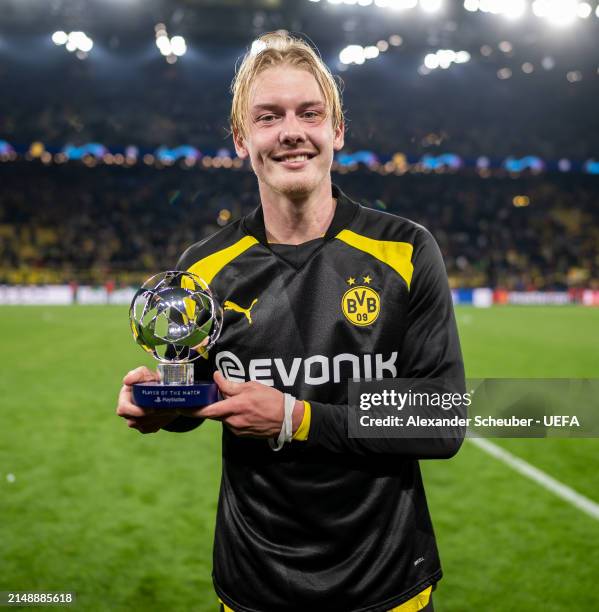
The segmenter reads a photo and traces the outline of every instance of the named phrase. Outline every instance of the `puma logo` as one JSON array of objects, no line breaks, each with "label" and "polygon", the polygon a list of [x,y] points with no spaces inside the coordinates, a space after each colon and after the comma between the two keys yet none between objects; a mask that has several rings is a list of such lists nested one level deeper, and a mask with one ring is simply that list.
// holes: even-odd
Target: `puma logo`
[{"label": "puma logo", "polygon": [[232,310],[236,312],[243,313],[246,317],[250,325],[252,324],[252,320],[250,311],[259,299],[255,298],[247,309],[240,306],[231,301],[224,301],[224,310]]}]

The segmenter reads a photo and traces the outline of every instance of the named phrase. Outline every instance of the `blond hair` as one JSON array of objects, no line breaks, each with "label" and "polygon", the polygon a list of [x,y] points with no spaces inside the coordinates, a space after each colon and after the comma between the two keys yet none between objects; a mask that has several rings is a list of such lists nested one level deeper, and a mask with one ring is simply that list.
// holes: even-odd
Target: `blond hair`
[{"label": "blond hair", "polygon": [[282,65],[287,65],[308,71],[314,76],[324,96],[327,112],[331,117],[334,130],[342,126],[344,121],[340,86],[335,79],[315,48],[301,38],[296,37],[283,30],[264,34],[254,41],[237,70],[231,86],[233,96],[230,117],[231,133],[246,136],[246,121],[251,87],[256,77],[266,69]]}]

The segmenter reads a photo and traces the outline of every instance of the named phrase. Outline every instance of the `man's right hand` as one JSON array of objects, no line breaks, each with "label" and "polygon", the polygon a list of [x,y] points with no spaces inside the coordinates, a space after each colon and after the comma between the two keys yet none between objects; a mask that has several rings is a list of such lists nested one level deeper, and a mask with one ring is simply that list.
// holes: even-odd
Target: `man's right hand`
[{"label": "man's right hand", "polygon": [[159,377],[157,373],[150,370],[145,366],[141,366],[127,373],[123,380],[123,386],[120,391],[118,398],[118,404],[116,410],[116,414],[126,420],[128,427],[136,429],[143,434],[156,432],[176,419],[179,415],[178,411],[170,409],[142,408],[133,403],[132,392],[132,385],[136,383],[158,381]]}]

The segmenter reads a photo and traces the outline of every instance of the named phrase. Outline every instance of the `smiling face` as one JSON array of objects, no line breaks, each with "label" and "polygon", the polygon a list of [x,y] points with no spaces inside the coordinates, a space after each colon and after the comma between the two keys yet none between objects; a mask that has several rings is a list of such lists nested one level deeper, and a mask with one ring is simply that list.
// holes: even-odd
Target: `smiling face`
[{"label": "smiling face", "polygon": [[292,199],[305,198],[322,186],[330,183],[330,171],[334,153],[343,147],[343,124],[334,130],[330,112],[327,108],[323,94],[315,78],[310,72],[287,65],[282,65],[264,70],[254,79],[249,96],[245,135],[234,134],[235,149],[240,158],[249,158],[259,181],[261,193],[268,190]]}]

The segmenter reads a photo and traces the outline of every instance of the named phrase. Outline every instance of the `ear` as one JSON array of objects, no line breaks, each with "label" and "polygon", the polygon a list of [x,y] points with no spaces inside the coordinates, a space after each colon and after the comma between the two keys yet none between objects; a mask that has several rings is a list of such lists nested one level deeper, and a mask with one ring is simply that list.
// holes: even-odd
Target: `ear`
[{"label": "ear", "polygon": [[245,140],[243,136],[238,132],[233,130],[233,139],[236,153],[239,158],[245,159],[249,156],[249,152],[245,144]]},{"label": "ear", "polygon": [[345,127],[344,122],[341,122],[340,126],[335,129],[334,136],[333,147],[335,151],[339,151],[343,148],[344,144],[344,137]]}]

